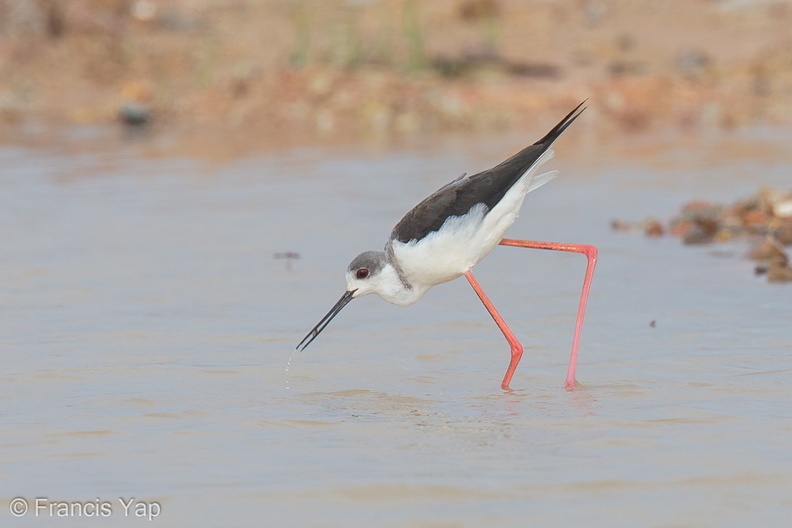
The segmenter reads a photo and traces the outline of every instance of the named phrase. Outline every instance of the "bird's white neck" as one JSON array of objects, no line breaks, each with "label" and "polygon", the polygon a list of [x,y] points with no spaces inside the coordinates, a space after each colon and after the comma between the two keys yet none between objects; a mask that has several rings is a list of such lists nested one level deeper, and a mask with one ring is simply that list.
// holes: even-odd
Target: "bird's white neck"
[{"label": "bird's white neck", "polygon": [[411,305],[417,301],[428,291],[429,287],[418,285],[411,285],[406,283],[399,274],[391,262],[387,262],[378,275],[376,283],[369,293],[377,293],[381,298],[390,303],[401,306]]}]

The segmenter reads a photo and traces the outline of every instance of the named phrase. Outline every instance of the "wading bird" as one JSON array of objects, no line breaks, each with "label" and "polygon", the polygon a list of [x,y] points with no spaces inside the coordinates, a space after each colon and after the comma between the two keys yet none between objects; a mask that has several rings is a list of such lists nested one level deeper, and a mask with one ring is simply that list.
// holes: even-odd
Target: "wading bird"
[{"label": "wading bird", "polygon": [[493,168],[471,176],[464,175],[439,189],[408,212],[393,229],[383,251],[366,251],[354,258],[346,270],[347,290],[336,304],[305,337],[296,348],[305,349],[352,299],[374,292],[389,303],[405,306],[415,303],[433,286],[464,275],[504,335],[511,348],[511,359],[501,386],[507,391],[524,349],[475,279],[471,270],[498,245],[576,252],[586,254],[587,264],[577,316],[566,383],[568,390],[576,387],[575,373],[581,330],[591,283],[597,259],[597,248],[589,245],[507,239],[503,237],[518,215],[526,195],[557,176],[557,170],[536,175],[540,166],[553,157],[552,144],[585,109],[582,102],[563,119],[544,137]]}]

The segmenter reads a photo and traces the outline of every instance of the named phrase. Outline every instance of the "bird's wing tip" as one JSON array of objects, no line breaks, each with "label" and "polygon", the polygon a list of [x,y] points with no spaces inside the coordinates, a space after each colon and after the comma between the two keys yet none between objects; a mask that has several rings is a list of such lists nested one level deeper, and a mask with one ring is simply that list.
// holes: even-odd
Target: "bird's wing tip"
[{"label": "bird's wing tip", "polygon": [[580,103],[571,111],[549,132],[541,139],[534,144],[536,145],[551,145],[588,107],[584,106],[588,100],[588,98]]}]

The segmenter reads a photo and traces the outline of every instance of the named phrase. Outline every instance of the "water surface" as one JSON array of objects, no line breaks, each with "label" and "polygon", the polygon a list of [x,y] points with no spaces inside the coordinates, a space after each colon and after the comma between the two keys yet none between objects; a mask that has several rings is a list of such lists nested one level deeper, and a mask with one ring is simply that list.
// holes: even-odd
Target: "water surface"
[{"label": "water surface", "polygon": [[[430,527],[477,526],[730,527],[781,525],[792,517],[792,289],[753,277],[743,241],[716,247],[684,247],[675,239],[652,240],[609,230],[611,218],[669,217],[689,198],[733,201],[764,185],[789,188],[792,163],[777,135],[753,129],[703,143],[640,141],[608,148],[573,137],[556,145],[560,178],[529,196],[510,237],[596,244],[601,253],[582,341],[578,392],[562,389],[585,260],[581,255],[498,247],[476,270],[478,278],[527,349],[508,394],[498,387],[508,362],[508,346],[466,282],[459,280],[432,289],[418,305],[399,309],[373,296],[353,301],[306,351],[296,354],[294,346],[344,292],[343,271],[355,253],[381,247],[392,226],[416,201],[463,172],[485,169],[522,147],[523,137],[460,137],[387,147],[377,143],[246,152],[221,160],[151,152],[145,142],[95,146],[97,132],[51,144],[0,146],[0,310],[0,497],[2,526],[132,526],[149,521],[126,517],[118,498],[162,505],[154,526]],[[112,502],[112,515],[102,519],[9,513],[12,498]],[[272,256],[297,251],[301,258],[290,263]]]}]

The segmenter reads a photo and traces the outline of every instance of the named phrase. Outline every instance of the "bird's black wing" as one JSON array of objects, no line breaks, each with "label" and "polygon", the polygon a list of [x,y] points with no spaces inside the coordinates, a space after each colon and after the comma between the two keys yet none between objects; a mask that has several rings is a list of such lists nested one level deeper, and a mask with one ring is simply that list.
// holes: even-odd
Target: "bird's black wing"
[{"label": "bird's black wing", "polygon": [[392,230],[391,239],[405,243],[415,239],[421,239],[431,232],[439,230],[448,217],[465,215],[475,205],[481,203],[491,210],[528,169],[549,149],[552,144],[580,114],[586,108],[580,109],[585,102],[575,108],[544,137],[503,162],[492,168],[469,177],[462,177],[443,187],[421,202],[406,214]]}]

